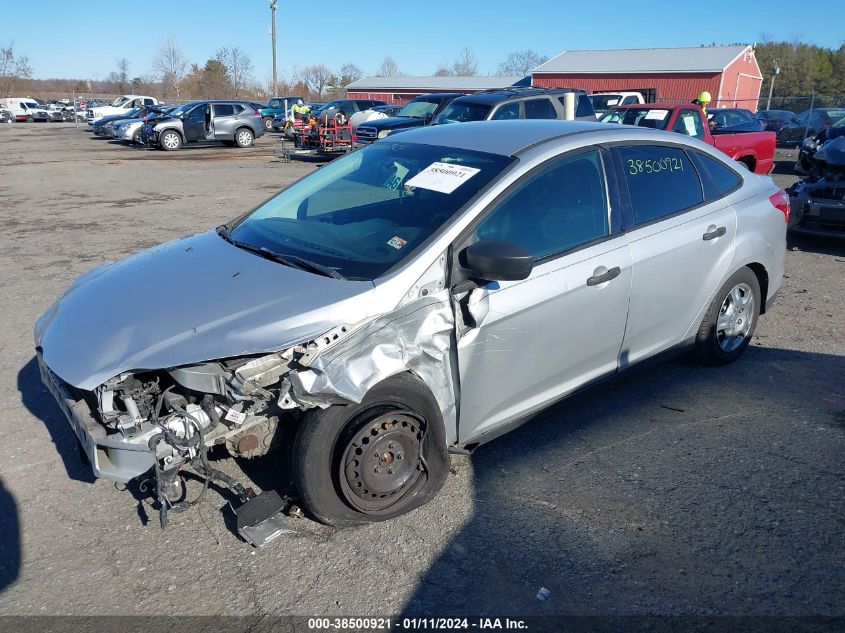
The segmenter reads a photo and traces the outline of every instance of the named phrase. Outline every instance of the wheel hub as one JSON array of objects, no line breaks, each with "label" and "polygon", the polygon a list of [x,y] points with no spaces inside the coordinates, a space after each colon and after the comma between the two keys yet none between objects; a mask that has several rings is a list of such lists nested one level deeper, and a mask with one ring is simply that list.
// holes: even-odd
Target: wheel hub
[{"label": "wheel hub", "polygon": [[364,503],[370,510],[381,509],[393,504],[418,478],[421,472],[420,445],[423,435],[422,423],[415,417],[406,414],[386,413],[371,420],[356,432],[349,441],[344,452],[341,477],[352,495],[349,499],[357,505]]}]

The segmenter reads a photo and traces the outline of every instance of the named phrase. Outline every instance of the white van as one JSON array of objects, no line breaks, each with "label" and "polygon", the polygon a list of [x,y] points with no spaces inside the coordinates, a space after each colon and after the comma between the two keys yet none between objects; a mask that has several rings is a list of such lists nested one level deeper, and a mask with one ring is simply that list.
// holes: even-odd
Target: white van
[{"label": "white van", "polygon": [[9,110],[17,120],[34,120],[35,112],[45,112],[45,109],[33,98],[28,97],[24,98],[8,98],[1,100],[4,105],[5,109]]}]

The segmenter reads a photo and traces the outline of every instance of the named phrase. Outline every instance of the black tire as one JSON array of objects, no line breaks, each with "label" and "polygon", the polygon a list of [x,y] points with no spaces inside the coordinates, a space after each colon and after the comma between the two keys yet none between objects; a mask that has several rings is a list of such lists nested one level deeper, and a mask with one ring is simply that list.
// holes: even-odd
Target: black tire
[{"label": "black tire", "polygon": [[138,145],[142,144],[141,135],[141,131],[139,130],[134,133],[132,140],[133,145],[134,144],[138,144]]},{"label": "black tire", "polygon": [[243,127],[235,130],[234,137],[234,141],[237,146],[241,148],[246,148],[251,146],[254,142],[255,135],[249,128]]},{"label": "black tire", "polygon": [[[766,299],[761,296],[759,281],[753,271],[745,267],[733,274],[719,290],[704,316],[696,338],[696,350],[701,361],[709,365],[721,365],[735,361],[747,348],[754,334],[762,303]],[[719,327],[720,316],[726,318],[731,324],[731,329],[723,329]],[[750,295],[751,305],[741,303]],[[739,302],[734,297],[740,297]]]},{"label": "black tire", "polygon": [[158,144],[160,148],[166,151],[175,151],[181,148],[182,144],[182,136],[175,130],[169,129],[164,131],[159,135]]},{"label": "black tire", "polygon": [[[388,520],[422,506],[433,498],[446,481],[450,462],[440,410],[432,394],[418,378],[406,373],[392,377],[373,387],[359,405],[334,406],[309,411],[301,422],[294,442],[292,460],[293,477],[304,508],[319,521],[334,526],[349,526]],[[378,489],[388,494],[376,494],[361,487],[373,484],[394,489]],[[377,476],[364,473],[365,460],[373,462]],[[405,454],[414,455],[414,437],[419,456],[403,460]],[[389,446],[390,450],[383,454],[388,461],[382,460],[379,451]],[[391,465],[399,467],[394,475],[394,470],[385,471]],[[375,438],[367,451],[363,451],[371,438]],[[357,461],[355,453],[361,456],[361,464]]]},{"label": "black tire", "polygon": [[273,118],[271,117],[264,117],[263,120],[265,131],[269,132],[272,131],[272,124]]}]

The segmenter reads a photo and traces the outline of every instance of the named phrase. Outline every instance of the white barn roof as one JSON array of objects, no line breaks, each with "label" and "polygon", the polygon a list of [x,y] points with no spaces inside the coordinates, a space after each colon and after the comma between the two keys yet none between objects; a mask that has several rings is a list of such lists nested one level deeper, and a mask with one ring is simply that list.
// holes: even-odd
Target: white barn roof
[{"label": "white barn roof", "polygon": [[564,51],[533,70],[531,74],[553,73],[557,74],[654,73],[672,73],[721,72],[750,47],[745,45],[711,46],[676,48],[625,49],[611,50],[586,50]]}]

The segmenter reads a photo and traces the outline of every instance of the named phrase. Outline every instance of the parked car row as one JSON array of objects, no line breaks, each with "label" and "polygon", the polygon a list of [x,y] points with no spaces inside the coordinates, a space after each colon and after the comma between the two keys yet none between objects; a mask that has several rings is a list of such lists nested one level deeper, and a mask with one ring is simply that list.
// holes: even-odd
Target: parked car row
[{"label": "parked car row", "polygon": [[95,136],[107,137],[131,143],[143,144],[152,148],[174,151],[189,143],[208,142],[220,142],[225,145],[248,147],[266,131],[261,113],[262,104],[239,100],[205,100],[193,101],[176,106],[159,104],[155,98],[132,95],[127,95],[118,99],[110,105],[89,109],[87,119]]}]

